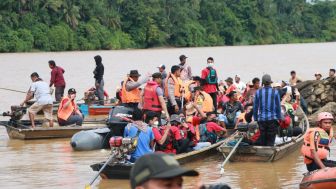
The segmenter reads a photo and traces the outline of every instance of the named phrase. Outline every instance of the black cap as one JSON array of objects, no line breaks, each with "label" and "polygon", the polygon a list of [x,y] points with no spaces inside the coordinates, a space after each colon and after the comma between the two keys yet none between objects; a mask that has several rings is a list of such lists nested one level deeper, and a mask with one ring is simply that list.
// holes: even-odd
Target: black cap
[{"label": "black cap", "polygon": [[31,75],[31,77],[35,77],[39,78],[39,76],[37,72],[33,72]]},{"label": "black cap", "polygon": [[96,55],[94,58],[96,62],[100,62],[101,64],[102,60],[102,59],[100,55]]},{"label": "black cap", "polygon": [[75,94],[76,92],[77,91],[73,88],[71,88],[68,90],[68,94]]},{"label": "black cap", "polygon": [[233,78],[229,77],[224,81],[233,83]]},{"label": "black cap", "polygon": [[180,61],[181,61],[187,58],[189,58],[184,55],[182,55],[179,57]]},{"label": "black cap", "polygon": [[137,186],[139,186],[145,182],[151,179],[158,179],[173,178],[179,176],[198,176],[199,174],[197,171],[188,169],[182,168],[174,157],[171,155],[160,153],[153,153],[144,155],[137,160],[131,170],[130,176],[131,188],[133,189]]},{"label": "black cap", "polygon": [[171,73],[174,73],[178,70],[182,68],[178,65],[173,65],[171,68]]},{"label": "black cap", "polygon": [[133,77],[137,77],[141,76],[138,72],[138,70],[131,70],[129,74],[130,77],[135,76]]},{"label": "black cap", "polygon": [[159,72],[157,72],[151,75],[153,76],[151,77],[156,78],[162,78],[162,74]]},{"label": "black cap", "polygon": [[272,83],[271,76],[268,74],[266,74],[262,76],[262,84],[271,84]]}]

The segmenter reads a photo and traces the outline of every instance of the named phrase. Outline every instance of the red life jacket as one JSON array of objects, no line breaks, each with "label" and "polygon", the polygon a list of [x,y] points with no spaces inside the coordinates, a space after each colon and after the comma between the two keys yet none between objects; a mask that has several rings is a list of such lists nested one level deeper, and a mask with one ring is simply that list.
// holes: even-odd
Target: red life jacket
[{"label": "red life jacket", "polygon": [[156,92],[157,87],[160,85],[153,81],[148,81],[147,84],[144,89],[144,97],[143,108],[144,110],[148,110],[158,112],[162,111],[162,108],[160,103],[159,98]]}]

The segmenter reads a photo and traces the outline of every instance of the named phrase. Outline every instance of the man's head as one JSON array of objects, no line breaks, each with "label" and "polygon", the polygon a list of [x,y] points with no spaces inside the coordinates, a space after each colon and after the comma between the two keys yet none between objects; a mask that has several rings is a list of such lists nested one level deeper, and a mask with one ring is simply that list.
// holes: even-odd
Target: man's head
[{"label": "man's head", "polygon": [[129,74],[127,75],[135,81],[138,81],[139,77],[141,76],[138,72],[138,70],[131,70]]},{"label": "man's head", "polygon": [[329,72],[329,77],[333,78],[334,76],[335,78],[335,69],[330,69]]},{"label": "man's head", "polygon": [[131,188],[134,189],[164,189],[168,188],[181,189],[183,181],[182,176],[197,176],[200,174],[196,171],[182,168],[173,156],[167,154],[159,153],[154,153],[150,154],[147,154],[139,158],[135,163],[131,170],[130,176]]},{"label": "man's head", "polygon": [[318,126],[327,131],[330,131],[331,128],[334,120],[334,118],[332,114],[328,112],[322,112],[320,113],[319,113],[317,118]]},{"label": "man's head", "polygon": [[195,81],[195,85],[198,86],[200,86],[202,81],[201,77],[197,76],[194,76],[193,75],[192,80]]},{"label": "man's head", "polygon": [[237,101],[238,99],[238,95],[236,91],[231,91],[227,96],[229,97],[230,101]]},{"label": "man's head", "polygon": [[314,73],[316,74],[314,75],[316,79],[317,80],[321,80],[322,76],[321,73],[317,72],[318,73]]},{"label": "man's head", "polygon": [[156,68],[158,68],[160,73],[162,73],[165,69],[165,65],[163,64],[160,65]]},{"label": "man's head", "polygon": [[184,65],[186,62],[187,57],[185,55],[181,55],[179,58],[181,64]]},{"label": "man's head", "polygon": [[291,77],[294,78],[296,77],[296,73],[293,69],[290,73]]},{"label": "man's head", "polygon": [[211,57],[208,57],[207,60],[207,66],[209,67],[213,67],[214,61],[215,60]]},{"label": "man's head", "polygon": [[96,63],[101,63],[102,61],[102,57],[100,55],[96,55],[95,57],[94,55],[94,59]]},{"label": "man's head", "polygon": [[54,60],[49,60],[48,63],[50,68],[52,69],[56,67],[56,64]]},{"label": "man's head", "polygon": [[252,82],[253,86],[254,89],[258,89],[260,86],[260,79],[256,77],[257,78],[253,78]]},{"label": "man's head", "polygon": [[175,65],[171,67],[171,72],[174,76],[175,74],[175,77],[180,77],[181,73],[181,67],[179,65]]},{"label": "man's head", "polygon": [[270,84],[272,83],[271,76],[269,74],[264,74],[262,77],[262,84],[266,86],[272,85]]},{"label": "man's head", "polygon": [[159,122],[158,123],[159,118],[159,114],[156,114],[158,113],[152,111],[148,111],[145,115],[145,123],[146,123],[152,126],[158,126]]},{"label": "man's head", "polygon": [[238,83],[240,82],[240,75],[236,74],[235,77],[235,82]]},{"label": "man's head", "polygon": [[162,80],[162,74],[159,72],[155,72],[157,73],[152,74],[153,81],[157,83],[157,84],[161,84]]},{"label": "man's head", "polygon": [[37,72],[33,72],[30,76],[31,76],[31,79],[34,83],[38,78],[39,80],[39,76]]},{"label": "man's head", "polygon": [[171,125],[173,125],[177,126],[181,124],[181,117],[177,114],[172,114],[170,118]]},{"label": "man's head", "polygon": [[74,88],[70,88],[68,91],[68,95],[71,99],[72,98],[76,97],[76,90]]},{"label": "man's head", "polygon": [[229,87],[230,86],[233,84],[233,79],[230,77],[228,77],[225,81]]},{"label": "man's head", "polygon": [[208,112],[206,113],[207,119],[207,121],[216,121],[216,113],[214,112]]}]

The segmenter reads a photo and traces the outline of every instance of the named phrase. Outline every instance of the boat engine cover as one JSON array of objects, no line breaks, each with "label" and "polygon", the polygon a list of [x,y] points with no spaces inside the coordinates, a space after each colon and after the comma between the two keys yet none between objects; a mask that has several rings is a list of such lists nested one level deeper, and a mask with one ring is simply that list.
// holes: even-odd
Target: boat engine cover
[{"label": "boat engine cover", "polygon": [[125,126],[129,123],[124,119],[121,118],[127,118],[132,119],[133,111],[134,111],[133,108],[121,106],[115,106],[110,110],[107,122],[107,124],[110,130],[111,130],[112,136],[123,136]]}]

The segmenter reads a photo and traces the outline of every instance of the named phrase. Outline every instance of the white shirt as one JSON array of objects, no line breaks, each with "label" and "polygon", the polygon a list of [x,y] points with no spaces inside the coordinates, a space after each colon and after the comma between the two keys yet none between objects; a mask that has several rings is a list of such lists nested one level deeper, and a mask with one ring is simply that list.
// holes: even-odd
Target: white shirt
[{"label": "white shirt", "polygon": [[34,82],[31,84],[30,91],[33,92],[36,99],[36,102],[40,105],[52,104],[53,102],[50,92],[49,86],[46,82],[42,81],[36,81],[38,82]]},{"label": "white shirt", "polygon": [[235,83],[235,85],[239,91],[237,91],[241,93],[242,94],[245,90],[246,88],[246,84],[241,81],[239,83]]}]

